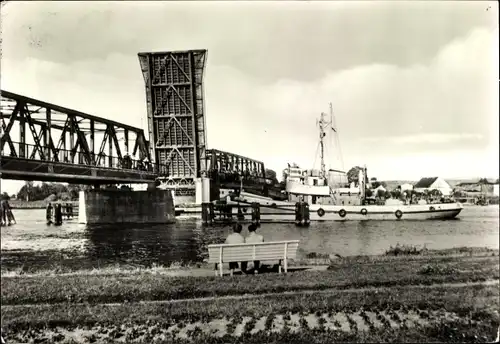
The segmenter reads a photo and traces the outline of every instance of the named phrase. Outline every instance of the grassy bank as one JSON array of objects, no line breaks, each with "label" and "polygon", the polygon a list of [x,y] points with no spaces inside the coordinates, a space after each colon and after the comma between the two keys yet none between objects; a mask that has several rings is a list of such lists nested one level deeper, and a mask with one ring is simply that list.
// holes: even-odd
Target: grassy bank
[{"label": "grassy bank", "polygon": [[360,288],[369,287],[384,287],[441,283],[476,282],[499,278],[498,256],[468,257],[457,258],[441,256],[417,260],[401,258],[399,260],[391,259],[389,264],[385,261],[366,263],[354,263],[350,260],[331,265],[327,271],[301,271],[285,274],[268,273],[255,276],[237,275],[232,278],[208,277],[173,277],[168,275],[147,273],[100,275],[69,275],[53,278],[41,276],[23,277],[3,277],[1,281],[1,296],[3,305],[16,304],[78,302],[98,303],[103,302],[133,302],[143,300],[149,301],[250,294],[278,293],[288,291]]},{"label": "grassy bank", "polygon": [[[11,264],[6,261],[2,263],[1,277],[33,277],[79,275],[129,275],[142,274],[165,275],[171,276],[175,274],[185,276],[190,274],[185,272],[191,272],[195,276],[199,270],[212,270],[214,266],[201,262],[174,262],[167,266],[155,264],[143,265],[120,263],[109,265],[100,265],[94,268],[91,263],[89,267],[82,266],[78,258],[64,258],[64,265],[57,260],[48,263],[41,267],[32,263],[40,258],[34,255],[27,265]],[[431,250],[420,248],[416,249],[417,254],[414,253],[414,246],[401,253],[395,254],[395,248],[388,249],[384,255],[360,256],[349,256],[343,257],[333,254],[332,255],[313,252],[308,253],[303,257],[298,257],[288,263],[289,267],[306,266],[334,266],[338,265],[384,263],[389,264],[394,261],[399,262],[405,261],[410,262],[433,262],[436,257],[446,257],[442,260],[464,257],[491,257],[499,255],[499,250],[480,247],[460,247],[442,250]],[[3,251],[4,258],[14,251]],[[55,251],[50,255],[61,256],[60,251]]]},{"label": "grassy bank", "polygon": [[363,342],[434,341],[455,342],[459,341],[476,342],[491,341],[495,339],[500,320],[498,311],[500,307],[498,250],[460,249],[422,254],[398,253],[375,257],[347,257],[333,260],[327,271],[296,271],[283,276],[275,273],[218,277],[180,277],[171,275],[172,269],[123,269],[67,274],[1,276],[2,325],[10,342],[29,342],[36,341],[154,343],[329,343],[333,341]]}]

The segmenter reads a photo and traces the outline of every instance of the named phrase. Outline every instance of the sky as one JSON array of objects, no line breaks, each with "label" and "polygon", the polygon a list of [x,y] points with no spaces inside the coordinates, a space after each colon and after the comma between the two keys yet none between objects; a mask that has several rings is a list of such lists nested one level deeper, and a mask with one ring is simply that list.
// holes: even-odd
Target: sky
[{"label": "sky", "polygon": [[[497,177],[499,169],[498,38],[498,3],[493,1],[399,2],[208,2],[15,2],[2,3],[1,14],[2,31],[1,88],[6,90],[136,126],[146,126],[145,87],[137,56],[138,52],[208,49],[204,81],[208,148],[220,149],[260,160],[280,174],[288,162],[295,162],[304,167],[320,167],[316,154],[318,142],[316,120],[332,102],[340,144],[326,150],[327,167],[347,170],[354,165],[367,165],[370,178],[415,180],[427,176],[454,178]],[[18,188],[18,184],[3,180],[1,190]]]}]

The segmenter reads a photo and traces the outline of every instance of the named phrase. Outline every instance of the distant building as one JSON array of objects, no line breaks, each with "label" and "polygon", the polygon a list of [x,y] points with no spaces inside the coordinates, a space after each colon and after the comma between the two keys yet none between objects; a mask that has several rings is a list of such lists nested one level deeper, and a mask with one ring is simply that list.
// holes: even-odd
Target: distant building
[{"label": "distant building", "polygon": [[481,184],[480,187],[481,193],[485,194],[486,196],[490,196],[494,195],[494,185],[490,184]]},{"label": "distant building", "polygon": [[402,192],[410,190],[413,190],[414,186],[412,184],[406,183],[399,186],[399,187],[401,191]]},{"label": "distant building", "polygon": [[480,194],[488,197],[497,196],[499,192],[498,189],[498,184],[495,180],[483,178],[477,181],[471,182],[463,182],[458,184],[456,189],[465,192],[469,196],[477,196]]},{"label": "distant building", "polygon": [[444,196],[448,196],[452,193],[452,189],[450,185],[443,179],[439,177],[428,177],[420,179],[413,187],[415,191],[420,192],[425,192],[426,190],[430,191],[436,189],[440,191]]}]

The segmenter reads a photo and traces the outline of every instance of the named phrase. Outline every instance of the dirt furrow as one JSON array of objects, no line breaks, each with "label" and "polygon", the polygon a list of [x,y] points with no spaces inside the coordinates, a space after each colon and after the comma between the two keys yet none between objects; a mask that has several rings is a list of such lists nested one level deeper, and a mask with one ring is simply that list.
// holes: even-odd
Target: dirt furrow
[{"label": "dirt furrow", "polygon": [[[153,342],[163,339],[190,339],[195,338],[197,333],[221,338],[227,334],[238,337],[246,333],[254,334],[261,331],[266,332],[281,332],[287,327],[291,332],[296,332],[306,327],[315,329],[323,325],[326,329],[345,332],[360,331],[370,331],[372,327],[392,329],[401,328],[405,323],[407,327],[424,326],[444,320],[456,319],[456,314],[440,310],[442,311],[431,311],[425,316],[412,311],[406,312],[398,312],[399,321],[394,321],[394,315],[386,311],[379,312],[359,311],[352,313],[339,312],[331,314],[284,314],[274,315],[272,322],[267,323],[267,317],[253,319],[249,317],[242,319],[212,319],[207,322],[180,323],[172,324],[138,325],[115,327],[94,326],[87,328],[77,328],[69,329],[61,327],[36,331],[27,331],[23,333],[6,333],[9,342],[23,342],[65,340],[71,340],[77,343],[87,343],[91,341],[104,342],[111,339],[117,342],[125,341],[130,342],[140,342],[146,340]],[[246,326],[250,321],[254,322],[252,326]],[[227,331],[230,327],[233,331]]]}]

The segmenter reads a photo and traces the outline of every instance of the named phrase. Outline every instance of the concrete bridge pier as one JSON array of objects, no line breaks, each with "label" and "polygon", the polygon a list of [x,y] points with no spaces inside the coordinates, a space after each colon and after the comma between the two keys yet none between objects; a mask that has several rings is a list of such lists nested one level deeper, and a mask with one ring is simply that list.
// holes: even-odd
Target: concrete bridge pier
[{"label": "concrete bridge pier", "polygon": [[153,189],[149,189],[145,191],[115,190],[107,190],[97,189],[85,191],[80,191],[79,198],[79,223],[86,224],[156,224],[171,223],[175,222],[175,212],[172,191],[168,190]]},{"label": "concrete bridge pier", "polygon": [[211,196],[213,192],[214,185],[211,185],[211,178],[203,177],[195,180],[196,189],[195,190],[196,204],[199,205],[201,204],[202,210],[202,220],[204,225],[212,224],[213,219],[213,204],[211,204]]},{"label": "concrete bridge pier", "polygon": [[195,204],[200,205],[200,204],[209,203],[211,200],[211,182],[210,178],[204,177],[200,178],[195,179]]}]

